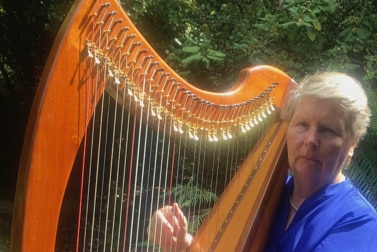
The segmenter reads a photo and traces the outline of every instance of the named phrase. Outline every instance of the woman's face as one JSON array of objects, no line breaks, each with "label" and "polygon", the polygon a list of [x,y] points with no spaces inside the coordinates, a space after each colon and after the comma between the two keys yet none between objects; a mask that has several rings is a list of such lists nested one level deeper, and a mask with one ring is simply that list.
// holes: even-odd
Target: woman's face
[{"label": "woman's face", "polygon": [[303,98],[296,108],[293,116],[288,126],[287,135],[288,157],[290,166],[293,172],[295,177],[299,179],[308,185],[313,185],[319,189],[328,184],[337,182],[341,175],[341,170],[347,158],[352,156],[355,145],[351,133],[347,130],[345,113],[341,110],[339,106],[333,102],[328,100],[318,100],[312,97],[308,96]]}]

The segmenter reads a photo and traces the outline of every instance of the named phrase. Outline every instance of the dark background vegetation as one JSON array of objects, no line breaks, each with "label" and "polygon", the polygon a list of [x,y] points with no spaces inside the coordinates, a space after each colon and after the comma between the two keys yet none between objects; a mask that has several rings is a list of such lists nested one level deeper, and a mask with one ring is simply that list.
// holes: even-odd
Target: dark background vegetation
[{"label": "dark background vegetation", "polygon": [[[373,0],[237,0],[230,1],[190,0],[130,0],[121,2],[135,23],[157,51],[183,76],[193,83],[205,89],[222,90],[230,87],[239,70],[247,66],[259,64],[268,64],[280,68],[298,80],[305,75],[320,70],[335,70],[349,73],[360,80],[368,91],[373,114],[372,123],[367,136],[361,143],[352,166],[347,173],[376,208],[377,204],[377,125],[376,112],[377,106],[377,2]],[[44,64],[61,23],[72,4],[72,0],[47,0],[41,1],[19,0],[2,0],[0,6],[0,187],[1,206],[5,208],[6,202],[13,202],[18,170],[18,166],[28,115]],[[6,213],[9,219],[3,226],[7,233],[10,229],[10,211],[0,209],[0,214]]]}]

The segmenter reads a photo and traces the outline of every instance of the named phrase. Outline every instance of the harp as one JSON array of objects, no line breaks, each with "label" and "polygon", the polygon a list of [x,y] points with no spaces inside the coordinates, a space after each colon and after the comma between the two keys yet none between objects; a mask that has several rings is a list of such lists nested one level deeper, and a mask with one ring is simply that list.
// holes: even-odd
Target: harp
[{"label": "harp", "polygon": [[[42,251],[101,250],[105,251],[132,250],[153,251],[157,248],[144,244],[146,226],[153,210],[177,200],[183,195],[173,190],[181,185],[192,185],[191,190],[214,191],[210,196],[224,191],[214,206],[210,203],[186,207],[187,214],[198,213],[208,207],[213,208],[196,233],[196,239],[205,251],[234,251],[249,250],[262,251],[287,170],[287,162],[285,152],[285,125],[276,115],[283,105],[285,95],[295,82],[284,73],[270,66],[259,66],[245,69],[240,72],[235,86],[226,92],[215,93],[202,90],[188,83],[173,71],[153,50],[134,26],[116,0],[100,1],[81,0],[75,2],[56,39],[39,84],[26,133],[16,193],[12,238],[12,251]],[[67,242],[64,237],[60,248],[58,238],[66,227],[73,238]],[[74,230],[63,225],[73,221]],[[71,215],[72,204],[77,211]],[[236,152],[247,153],[239,157]],[[203,154],[206,148],[211,154]],[[261,120],[270,113],[269,119]]]}]

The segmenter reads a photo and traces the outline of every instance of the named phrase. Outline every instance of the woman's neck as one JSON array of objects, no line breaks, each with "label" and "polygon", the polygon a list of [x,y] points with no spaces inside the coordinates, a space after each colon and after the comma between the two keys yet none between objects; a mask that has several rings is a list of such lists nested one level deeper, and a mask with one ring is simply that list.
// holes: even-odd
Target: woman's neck
[{"label": "woman's neck", "polygon": [[292,191],[289,196],[289,201],[290,205],[288,218],[286,223],[285,230],[288,228],[297,212],[306,199],[310,198],[311,197],[322,189],[326,186],[330,184],[334,184],[342,182],[345,180],[345,177],[341,172],[334,180],[327,184],[321,185],[323,186],[314,186],[309,183],[298,180],[300,179],[295,178],[294,180],[294,184],[292,190]]},{"label": "woman's neck", "polygon": [[330,180],[326,183],[320,184],[315,181],[310,181],[302,180],[298,179],[300,178],[294,177],[294,184],[290,199],[294,205],[298,207],[307,199],[311,197],[330,184],[336,184],[345,181],[345,176],[341,173],[339,173],[334,179]]}]

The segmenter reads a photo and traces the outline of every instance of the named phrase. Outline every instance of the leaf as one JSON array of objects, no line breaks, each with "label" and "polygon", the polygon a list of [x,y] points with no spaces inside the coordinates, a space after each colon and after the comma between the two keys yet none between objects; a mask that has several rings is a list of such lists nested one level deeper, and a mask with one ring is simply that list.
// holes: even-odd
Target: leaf
[{"label": "leaf", "polygon": [[227,55],[219,51],[209,49],[208,51],[208,55],[214,56],[216,57],[223,58]]},{"label": "leaf", "polygon": [[322,29],[321,23],[316,19],[314,19],[312,23],[314,27],[317,31],[321,31]]},{"label": "leaf", "polygon": [[204,63],[206,67],[206,69],[209,69],[210,67],[210,59],[209,61],[208,57],[202,57],[201,59],[203,63],[204,61]]},{"label": "leaf", "polygon": [[314,18],[313,20],[310,16],[306,15],[305,15],[303,19],[303,21],[308,22],[308,23],[313,22]]},{"label": "leaf", "polygon": [[363,40],[368,39],[366,38],[370,37],[371,34],[369,30],[361,27],[362,28],[356,28],[356,34],[359,35],[357,36]]},{"label": "leaf", "polygon": [[352,33],[352,27],[348,27],[339,33],[339,37],[344,37],[348,36],[348,34]]},{"label": "leaf", "polygon": [[289,10],[293,15],[294,16],[299,16],[298,9],[299,8],[293,7],[291,8],[289,8]]},{"label": "leaf", "polygon": [[193,53],[197,52],[201,49],[200,48],[199,46],[185,46],[187,47],[183,47],[182,49],[184,52]]},{"label": "leaf", "polygon": [[222,61],[225,59],[223,58],[217,57],[215,56],[207,55],[207,58],[211,59],[215,61]]},{"label": "leaf", "polygon": [[307,27],[307,32],[308,38],[312,41],[314,41],[316,39],[316,35],[315,31],[310,27]]},{"label": "leaf", "polygon": [[361,66],[357,64],[345,63],[344,62],[344,66],[345,66],[347,70],[353,70],[361,68],[359,67]]},{"label": "leaf", "polygon": [[203,202],[207,203],[211,203],[216,202],[218,198],[216,194],[212,192],[204,190],[196,186],[194,186],[189,183],[188,185],[179,185],[173,188],[171,192],[174,196],[178,198],[178,202],[181,207],[186,206],[202,204]]},{"label": "leaf", "polygon": [[192,55],[183,59],[182,58],[182,62],[181,60],[182,65],[186,66],[192,63],[199,61],[201,58],[201,53],[197,53],[197,54]]},{"label": "leaf", "polygon": [[211,50],[208,50],[207,58],[217,61],[223,61],[226,55],[226,54],[223,53],[218,51],[213,50],[209,49]]},{"label": "leaf", "polygon": [[185,44],[197,44],[197,42],[192,38],[188,36],[184,36],[186,37]]},{"label": "leaf", "polygon": [[292,25],[295,25],[296,23],[296,21],[291,21],[287,22],[283,24],[280,25],[281,27],[286,28]]}]

